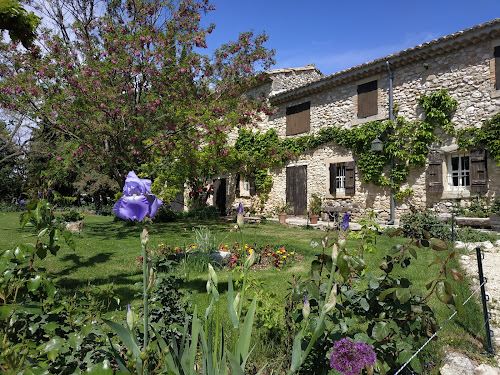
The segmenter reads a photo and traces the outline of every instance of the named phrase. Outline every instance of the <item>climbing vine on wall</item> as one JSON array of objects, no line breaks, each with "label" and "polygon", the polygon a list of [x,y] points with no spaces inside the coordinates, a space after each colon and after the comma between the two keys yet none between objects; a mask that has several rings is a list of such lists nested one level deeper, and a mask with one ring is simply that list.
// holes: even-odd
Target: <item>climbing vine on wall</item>
[{"label": "climbing vine on wall", "polygon": [[[313,150],[329,142],[333,142],[350,150],[357,158],[357,165],[362,181],[372,183],[378,186],[391,186],[390,176],[392,180],[392,186],[396,191],[396,198],[402,197],[411,190],[400,191],[400,186],[406,179],[411,167],[424,167],[431,145],[441,143],[442,139],[436,133],[437,128],[441,129],[441,133],[450,136],[456,136],[460,149],[467,149],[473,146],[486,145],[494,158],[500,165],[500,113],[484,122],[481,128],[466,129],[457,132],[451,118],[459,103],[450,96],[445,89],[428,95],[422,94],[417,101],[425,115],[424,120],[410,121],[398,116],[398,107],[394,107],[396,121],[379,121],[369,122],[350,129],[344,129],[334,126],[323,128],[314,134],[280,140],[274,128],[264,133],[241,129],[235,147],[239,153],[242,164],[256,175],[256,186],[258,191],[266,196],[272,186],[272,179],[267,172],[269,167],[284,165],[287,161],[295,159],[308,150]],[[383,151],[377,152],[371,151],[371,142],[378,137],[383,143]],[[389,165],[392,156],[395,162],[389,177],[383,171]]]},{"label": "climbing vine on wall", "polygon": [[463,129],[458,132],[457,135],[458,144],[460,149],[466,149],[479,146],[485,146],[488,148],[488,152],[500,166],[500,113],[495,115],[490,119],[483,122],[481,128],[477,128]]}]

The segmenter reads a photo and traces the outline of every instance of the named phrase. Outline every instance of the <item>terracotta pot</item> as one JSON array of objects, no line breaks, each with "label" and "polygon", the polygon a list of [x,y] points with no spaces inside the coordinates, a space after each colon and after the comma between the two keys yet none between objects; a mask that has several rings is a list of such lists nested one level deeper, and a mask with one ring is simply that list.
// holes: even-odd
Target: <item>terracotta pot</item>
[{"label": "terracotta pot", "polygon": [[309,215],[310,224],[317,224],[319,217],[319,215]]},{"label": "terracotta pot", "polygon": [[286,219],[287,215],[286,213],[281,213],[283,214],[278,214],[279,220],[280,223],[284,224],[286,223]]}]

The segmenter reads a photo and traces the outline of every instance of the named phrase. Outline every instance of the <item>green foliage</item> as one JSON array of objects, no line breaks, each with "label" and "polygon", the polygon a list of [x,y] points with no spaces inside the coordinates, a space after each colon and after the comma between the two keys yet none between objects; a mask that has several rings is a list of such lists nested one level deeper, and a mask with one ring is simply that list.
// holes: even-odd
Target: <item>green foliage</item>
[{"label": "green foliage", "polygon": [[457,141],[460,149],[467,149],[471,147],[484,146],[488,147],[488,152],[500,166],[500,113],[493,116],[491,119],[483,121],[481,128],[473,128],[460,130],[457,135]]},{"label": "green foliage", "polygon": [[288,203],[289,202],[285,203],[282,201],[281,200],[281,204],[276,205],[274,209],[275,213],[278,214],[286,214],[290,208],[290,204]]},{"label": "green foliage", "polygon": [[456,239],[460,241],[467,242],[477,242],[490,241],[492,238],[488,233],[482,232],[468,226],[463,227],[457,230]]},{"label": "green foliage", "polygon": [[427,231],[433,237],[445,240],[451,240],[451,232],[449,226],[445,223],[437,218],[437,214],[428,210],[423,211],[413,211],[408,214],[401,217],[401,225],[406,235],[413,238],[420,239],[424,238],[424,231]]},{"label": "green foliage", "polygon": [[321,213],[322,203],[322,198],[316,194],[312,194],[311,197],[309,209],[310,214],[314,215],[318,215]]},{"label": "green foliage", "polygon": [[477,196],[470,199],[468,206],[461,206],[461,201],[457,202],[458,207],[453,207],[453,212],[456,216],[461,215],[459,216],[475,217],[486,218],[489,214],[489,210],[487,204],[486,197]]},{"label": "green foliage", "polygon": [[219,218],[220,214],[218,207],[214,206],[210,206],[202,205],[191,209],[185,214],[186,218],[190,218],[198,220],[207,220]]},{"label": "green foliage", "polygon": [[30,48],[32,45],[36,37],[36,30],[42,20],[32,12],[27,12],[18,1],[12,0],[0,0],[0,30],[8,30],[10,38],[14,41],[20,41],[25,48]]},{"label": "green foliage", "polygon": [[152,219],[154,223],[164,223],[173,222],[177,220],[178,218],[182,217],[182,213],[177,213],[173,211],[172,210],[168,204],[163,204],[158,210],[157,215]]},{"label": "green foliage", "polygon": [[74,222],[83,220],[85,216],[84,214],[74,209],[73,209],[68,212],[62,215],[64,221],[69,222]]},{"label": "green foliage", "polygon": [[14,251],[4,251],[0,257],[0,296],[2,303],[0,310],[0,362],[5,370],[20,370],[37,369],[53,374],[70,373],[91,369],[93,365],[110,359],[105,348],[107,337],[94,323],[101,311],[105,311],[108,305],[95,294],[97,290],[87,289],[78,292],[72,296],[66,296],[60,293],[50,274],[43,269],[30,266],[31,253],[18,248]]},{"label": "green foliage", "polygon": [[[335,341],[347,337],[373,345],[377,358],[374,368],[380,374],[400,368],[437,329],[437,322],[433,311],[427,302],[433,295],[438,301],[455,308],[463,316],[463,308],[447,275],[456,282],[462,282],[462,274],[448,263],[456,256],[454,252],[447,252],[447,246],[444,241],[428,236],[423,240],[412,239],[406,246],[398,245],[389,249],[380,267],[384,274],[378,276],[369,270],[364,260],[363,240],[376,236],[376,232],[369,234],[372,221],[369,216],[363,225],[364,229],[358,248],[351,249],[345,245],[344,233],[328,232],[322,240],[322,251],[312,263],[310,277],[306,281],[294,280],[291,293],[292,321],[299,325],[294,328],[297,333],[293,344],[290,374],[296,373],[300,369],[306,373],[326,374],[328,370],[328,354]],[[439,265],[437,276],[428,280],[426,293],[416,288],[408,278],[398,275],[401,269],[411,267],[412,262],[418,258],[418,248],[433,249],[439,254],[431,265]],[[423,373],[422,359],[418,356],[408,364],[415,373]],[[300,310],[300,301],[304,300],[305,295],[307,299]]]},{"label": "green foliage", "polygon": [[491,208],[491,211],[493,214],[500,215],[500,196],[499,196],[497,197],[496,197]]},{"label": "green foliage", "polygon": [[21,249],[32,254],[31,266],[35,259],[35,255],[40,259],[44,259],[47,255],[47,250],[55,256],[60,248],[59,240],[62,235],[67,245],[74,250],[75,246],[71,232],[65,230],[64,226],[60,222],[56,220],[53,212],[54,206],[45,199],[40,198],[29,201],[26,206],[26,212],[21,216],[20,223],[22,227],[29,226],[33,227],[36,231],[37,235],[35,243],[28,243],[21,245]]}]

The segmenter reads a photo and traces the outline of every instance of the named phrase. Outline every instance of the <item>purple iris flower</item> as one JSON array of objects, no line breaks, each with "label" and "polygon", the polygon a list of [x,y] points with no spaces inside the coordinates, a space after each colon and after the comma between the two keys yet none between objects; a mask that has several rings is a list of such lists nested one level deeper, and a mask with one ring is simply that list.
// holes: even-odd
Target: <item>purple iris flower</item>
[{"label": "purple iris flower", "polygon": [[349,222],[350,216],[349,212],[346,212],[344,216],[343,221],[341,225],[342,231],[346,231],[349,226]]},{"label": "purple iris flower", "polygon": [[243,214],[243,206],[241,202],[240,201],[238,211],[237,213],[239,214]]},{"label": "purple iris flower", "polygon": [[158,209],[163,203],[155,195],[151,193],[151,180],[138,178],[134,171],[130,171],[127,176],[123,190],[123,195],[115,204],[113,210],[117,216],[123,219],[142,221],[146,216],[153,217],[157,214]]}]

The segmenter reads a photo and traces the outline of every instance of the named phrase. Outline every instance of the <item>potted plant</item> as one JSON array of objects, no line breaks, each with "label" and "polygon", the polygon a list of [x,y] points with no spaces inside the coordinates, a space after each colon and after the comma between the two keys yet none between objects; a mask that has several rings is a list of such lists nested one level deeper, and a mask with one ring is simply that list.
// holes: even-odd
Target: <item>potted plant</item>
[{"label": "potted plant", "polygon": [[490,214],[489,214],[491,230],[500,231],[500,196],[498,196],[495,200],[492,206]]},{"label": "potted plant", "polygon": [[321,212],[322,202],[322,198],[316,194],[312,194],[311,196],[309,212],[309,219],[311,224],[317,224],[319,216]]},{"label": "potted plant", "polygon": [[278,205],[275,207],[275,211],[279,218],[279,222],[284,224],[286,222],[287,212],[288,211],[290,207],[289,203],[283,203],[283,200],[281,204],[282,205]]}]

